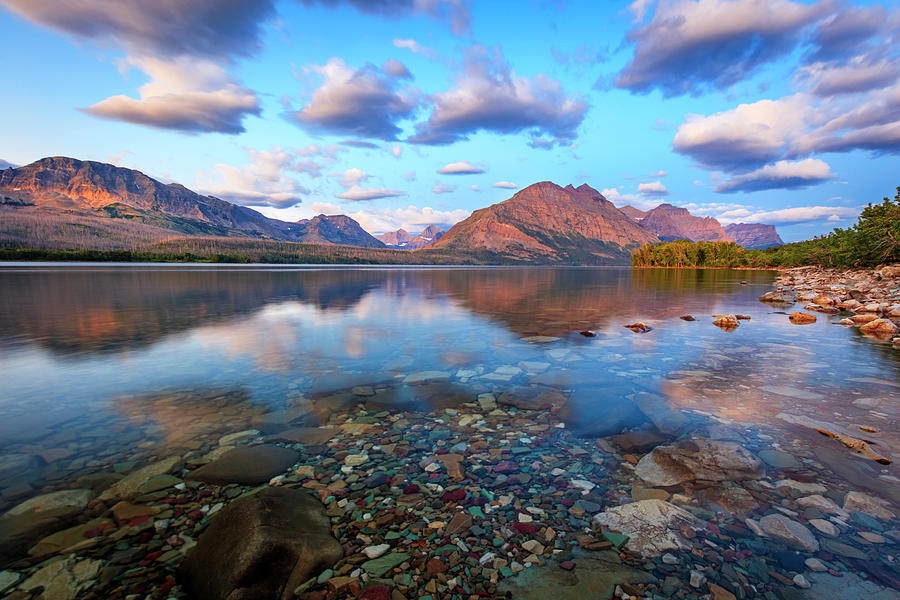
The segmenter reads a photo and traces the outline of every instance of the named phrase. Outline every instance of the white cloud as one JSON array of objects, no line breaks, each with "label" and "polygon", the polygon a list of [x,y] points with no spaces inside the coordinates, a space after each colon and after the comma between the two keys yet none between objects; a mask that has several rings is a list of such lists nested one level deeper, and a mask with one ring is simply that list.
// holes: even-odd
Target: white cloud
[{"label": "white cloud", "polygon": [[706,167],[727,170],[742,170],[749,166],[758,166],[780,158],[786,148],[794,139],[799,138],[814,119],[808,97],[801,93],[776,100],[763,100],[749,104],[742,104],[734,109],[707,116],[689,115],[686,120],[678,129],[673,141],[674,151],[690,156]]},{"label": "white cloud", "polygon": [[654,178],[660,178],[665,177],[667,176],[667,172],[663,170],[659,170],[659,171],[650,174],[649,177]]},{"label": "white cloud", "polygon": [[206,194],[213,195],[238,204],[253,206],[269,206],[279,208],[284,208],[301,202],[301,197],[310,192],[288,173],[304,174],[315,177],[319,175],[321,166],[313,160],[299,154],[303,152],[309,153],[309,148],[298,151],[276,147],[266,150],[246,149],[249,160],[248,164],[238,167],[226,164],[215,164],[215,171],[198,174],[197,188]]},{"label": "white cloud", "polygon": [[403,152],[403,147],[398,145],[393,145],[390,149],[391,154],[396,158],[400,158]]},{"label": "white cloud", "polygon": [[492,187],[496,188],[507,189],[518,189],[518,185],[514,183],[506,181],[500,181],[493,184],[492,183]]},{"label": "white cloud", "polygon": [[834,177],[828,164],[821,160],[810,158],[798,161],[792,161],[782,160],[745,174],[735,176],[720,183],[713,189],[716,193],[750,192],[773,189],[802,188],[822,183]]},{"label": "white cloud", "polygon": [[743,222],[748,223],[759,223],[780,225],[788,225],[815,222],[820,222],[824,220],[848,219],[856,217],[859,213],[858,209],[846,207],[824,206],[808,206],[782,209],[771,211],[751,211],[747,209],[738,209],[726,211],[719,214],[715,217],[724,224]]},{"label": "white cloud", "polygon": [[454,175],[477,174],[486,172],[483,168],[473,165],[468,160],[464,160],[447,164],[437,170],[437,173],[442,174]]},{"label": "white cloud", "polygon": [[667,188],[659,180],[654,182],[640,183],[638,187],[638,193],[644,196],[651,197],[661,197],[669,195]]},{"label": "white cloud", "polygon": [[[616,85],[642,94],[658,88],[666,97],[684,94],[698,95],[710,89],[725,89],[753,75],[760,66],[789,53],[799,42],[804,28],[819,19],[829,8],[829,2],[817,2],[811,5],[787,0],[661,0],[648,24],[635,27],[628,34],[627,39],[636,44],[633,58],[616,78]],[[630,7],[635,16],[643,18],[649,4],[639,0]]]},{"label": "white cloud", "polygon": [[567,94],[559,82],[542,73],[530,78],[517,75],[505,61],[499,49],[490,49],[483,46],[473,46],[467,49],[463,71],[456,78],[453,88],[430,96],[434,106],[430,119],[416,125],[416,134],[407,140],[413,143],[436,145],[444,145],[465,140],[480,131],[508,134],[526,132],[531,138],[532,147],[550,148],[554,145],[568,145],[572,143],[588,109],[587,103],[578,96]]},{"label": "white cloud", "polygon": [[210,61],[186,56],[162,59],[148,56],[127,58],[125,64],[145,72],[151,80],[139,88],[139,99],[118,94],[81,110],[94,116],[164,129],[172,129],[189,133],[214,132],[236,134],[244,131],[243,118],[249,115],[260,115],[261,109],[255,92],[236,83],[220,65]]},{"label": "white cloud", "polygon": [[398,190],[394,190],[383,188],[363,188],[357,185],[353,185],[348,189],[335,197],[355,201],[364,201],[385,198],[404,196],[405,192]]},{"label": "white cloud", "polygon": [[384,188],[363,188],[359,184],[367,180],[371,177],[366,171],[358,168],[350,168],[341,173],[334,173],[330,176],[338,178],[338,183],[346,190],[337,196],[337,198],[356,201],[365,201],[384,198],[396,197],[406,195],[403,191]]},{"label": "white cloud", "polygon": [[472,191],[477,192],[481,191],[478,185],[472,185],[470,188]]},{"label": "white cloud", "polygon": [[354,212],[349,215],[360,223],[366,231],[379,233],[388,231],[392,231],[402,228],[408,231],[415,231],[423,229],[427,226],[433,224],[445,230],[457,222],[462,220],[471,215],[470,211],[459,209],[448,211],[437,210],[431,207],[419,207],[411,205],[405,208],[389,208]]},{"label": "white cloud", "polygon": [[435,194],[440,194],[451,193],[455,191],[457,186],[455,185],[448,185],[438,184],[433,187],[431,191]]},{"label": "white cloud", "polygon": [[412,116],[420,102],[417,90],[410,88],[400,88],[400,82],[407,78],[401,73],[398,77],[395,68],[389,68],[387,72],[368,65],[358,69],[350,68],[341,58],[332,58],[324,65],[307,67],[306,71],[317,73],[325,79],[322,85],[314,92],[310,101],[301,110],[288,113],[288,118],[301,127],[315,134],[336,134],[395,141],[401,130],[396,122]]},{"label": "white cloud", "polygon": [[415,39],[407,39],[395,38],[392,43],[394,47],[408,50],[431,60],[436,60],[438,56],[437,52],[432,48],[419,44]]}]

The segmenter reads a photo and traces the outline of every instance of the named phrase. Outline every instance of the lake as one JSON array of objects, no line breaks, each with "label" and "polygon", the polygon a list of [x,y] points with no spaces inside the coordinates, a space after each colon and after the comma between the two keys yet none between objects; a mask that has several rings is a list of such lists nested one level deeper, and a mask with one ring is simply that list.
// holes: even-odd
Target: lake
[{"label": "lake", "polygon": [[[815,431],[821,422],[864,436],[885,461],[897,459],[900,351],[834,324],[840,316],[820,315],[816,323],[800,326],[787,321],[788,308],[758,301],[772,286],[776,273],[763,271],[602,268],[312,267],[153,265],[3,265],[0,273],[0,512],[45,492],[81,486],[101,472],[127,473],[174,453],[198,463],[225,435],[271,436],[292,427],[404,418],[403,425],[433,430],[435,419],[454,430],[467,405],[493,410],[527,441],[530,415],[552,415],[552,428],[572,444],[603,456],[601,472],[580,460],[595,510],[630,501],[635,483],[635,463],[655,445],[696,437],[740,445],[764,460],[767,477],[747,488],[754,508],[731,509],[722,499],[696,502],[698,513],[723,509],[737,519],[749,550],[766,556],[762,541],[740,525],[749,514],[760,518],[772,504],[804,522],[829,516],[826,507],[797,507],[797,493],[774,495],[778,480],[826,483],[823,502],[855,490],[900,502],[897,464],[880,464]],[[836,525],[840,541],[867,553],[879,545],[853,534],[858,528],[873,532],[896,553],[895,521],[860,524],[844,514]],[[852,571],[883,585],[897,575],[886,559],[842,557],[838,544],[826,551],[836,572]],[[729,331],[711,324],[717,313],[748,316]],[[703,486],[696,483],[663,492],[702,497]],[[640,321],[652,329],[639,334],[623,326]],[[385,442],[372,433],[370,445]]]}]

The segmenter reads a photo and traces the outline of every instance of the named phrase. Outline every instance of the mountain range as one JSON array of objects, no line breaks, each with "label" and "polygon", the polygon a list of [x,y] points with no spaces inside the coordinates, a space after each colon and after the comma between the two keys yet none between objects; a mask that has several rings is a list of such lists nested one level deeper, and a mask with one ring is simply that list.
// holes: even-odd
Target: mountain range
[{"label": "mountain range", "polygon": [[[750,224],[721,225],[715,218],[692,216],[688,210],[665,203],[645,212],[629,205],[619,208],[587,184],[563,187],[548,181],[531,184],[504,201],[476,211],[445,233],[432,224],[415,237],[402,229],[374,237],[346,215],[322,215],[292,223],[270,218],[254,210],[211,196],[198,194],[179,184],[164,184],[140,172],[103,163],[53,156],[22,167],[0,170],[0,204],[4,225],[0,229],[0,246],[59,248],[132,248],[140,242],[197,237],[236,238],[329,245],[433,251],[482,263],[595,264],[628,264],[631,251],[645,244],[684,238],[696,241],[735,241],[746,247],[766,247],[783,243],[772,225]],[[50,236],[47,222],[56,227]],[[81,246],[72,245],[73,234]]]},{"label": "mountain range", "polygon": [[369,248],[380,248],[385,246],[362,229],[356,221],[343,215],[328,216],[324,215],[292,223],[269,218],[254,210],[211,196],[200,195],[179,184],[164,184],[138,171],[103,163],[52,156],[18,168],[0,170],[0,193],[4,204],[33,205],[45,215],[65,219],[77,214],[104,217],[154,226],[177,234],[252,238],[311,243],[347,244]]},{"label": "mountain range", "polygon": [[377,236],[377,239],[390,248],[406,250],[417,250],[426,247],[442,237],[445,232],[432,224],[425,228],[422,232],[415,236],[411,235],[403,228]]}]

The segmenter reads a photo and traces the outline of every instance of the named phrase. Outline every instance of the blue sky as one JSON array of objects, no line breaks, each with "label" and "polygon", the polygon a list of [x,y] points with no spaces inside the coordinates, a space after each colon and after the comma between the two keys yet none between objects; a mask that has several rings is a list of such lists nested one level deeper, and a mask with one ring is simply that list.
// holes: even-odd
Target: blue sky
[{"label": "blue sky", "polygon": [[754,0],[640,0],[633,2],[484,2],[461,0],[193,0],[68,0],[0,0],[0,49],[6,58],[0,108],[5,117],[0,159],[22,165],[52,154],[110,162],[256,208],[267,215],[293,221],[320,213],[348,213],[374,233],[402,227],[414,232],[433,222],[444,227],[539,180],[592,185],[617,204],[648,208],[665,201],[726,222],[775,222],[785,241],[804,239],[852,223],[862,206],[894,193],[900,147],[900,9],[897,2]]}]

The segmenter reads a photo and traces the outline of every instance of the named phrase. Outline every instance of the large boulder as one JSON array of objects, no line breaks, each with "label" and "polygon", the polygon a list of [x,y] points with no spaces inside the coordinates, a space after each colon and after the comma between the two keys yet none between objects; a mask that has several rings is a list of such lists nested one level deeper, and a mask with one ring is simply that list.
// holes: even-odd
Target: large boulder
[{"label": "large boulder", "polygon": [[860,331],[864,333],[880,336],[892,336],[898,332],[898,328],[890,319],[876,319],[864,324],[860,327]]},{"label": "large boulder", "polygon": [[268,481],[277,475],[282,474],[301,457],[299,452],[276,445],[264,444],[250,447],[239,447],[229,450],[220,457],[186,475],[186,479],[218,484],[226,484],[233,483],[245,485],[257,485]]},{"label": "large boulder", "polygon": [[746,449],[734,443],[701,438],[684,440],[671,445],[660,446],[640,459],[635,469],[636,475],[651,486],[674,486],[688,481],[701,480],[714,481],[758,479],[764,475],[765,471],[761,461]]},{"label": "large boulder", "polygon": [[758,523],[758,528],[767,536],[774,538],[795,549],[813,553],[819,551],[819,542],[806,526],[781,514],[770,514],[761,518]]},{"label": "large boulder", "polygon": [[670,503],[657,499],[647,499],[615,507],[596,515],[593,519],[594,524],[620,533],[629,537],[626,546],[631,551],[646,555],[654,556],[669,550],[686,550],[691,548],[691,544],[684,536],[682,528],[700,528],[702,524],[693,515]]},{"label": "large boulder", "polygon": [[320,502],[303,490],[284,488],[269,488],[234,501],[218,514],[200,537],[196,547],[183,562],[179,572],[179,579],[190,597],[200,600],[290,600],[297,586],[334,565],[343,555],[341,544],[331,536],[329,521]]}]

